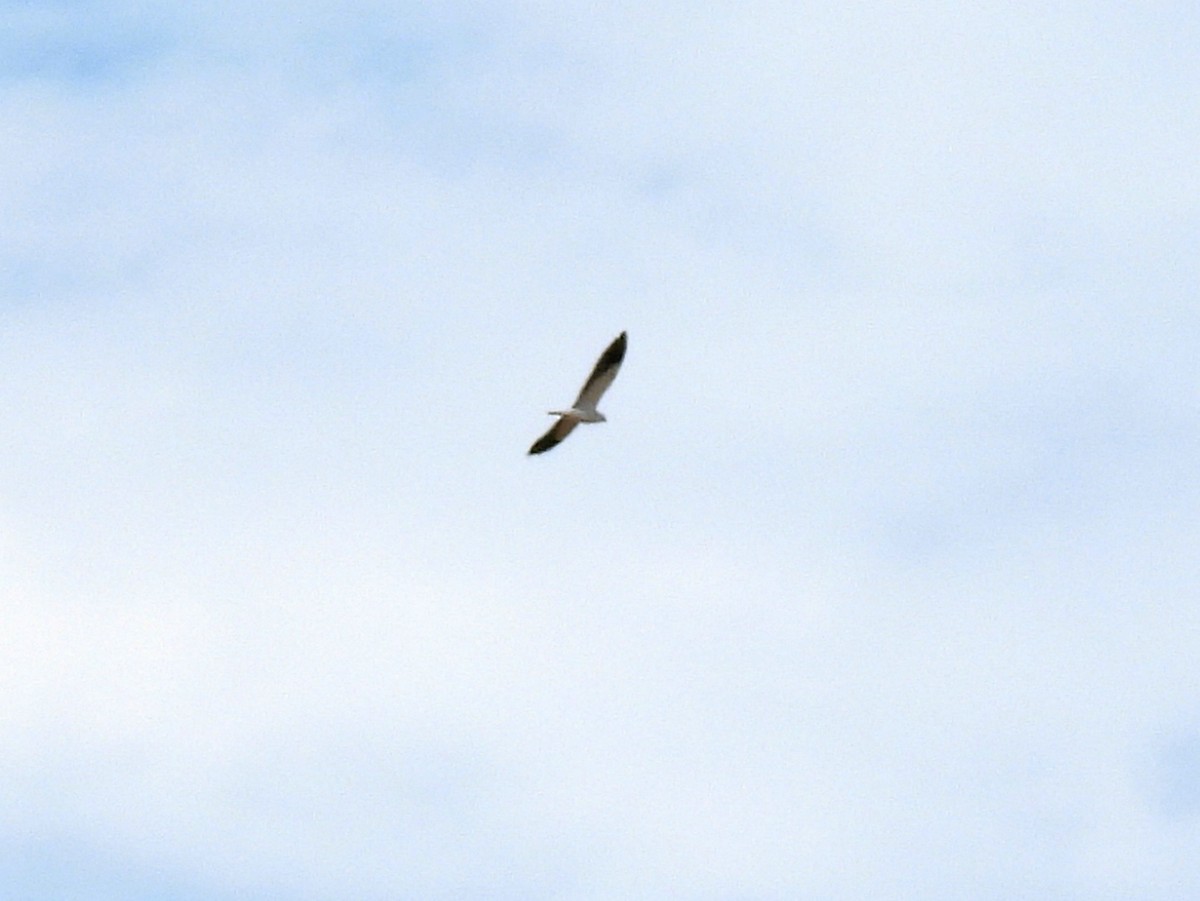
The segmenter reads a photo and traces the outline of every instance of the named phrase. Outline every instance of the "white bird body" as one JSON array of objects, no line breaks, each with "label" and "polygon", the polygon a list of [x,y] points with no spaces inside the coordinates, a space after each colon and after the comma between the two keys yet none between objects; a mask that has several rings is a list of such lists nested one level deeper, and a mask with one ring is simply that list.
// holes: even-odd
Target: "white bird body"
[{"label": "white bird body", "polygon": [[581,422],[586,423],[604,422],[607,421],[605,415],[593,409],[582,409],[574,407],[566,411],[549,411],[548,415],[571,417]]},{"label": "white bird body", "polygon": [[614,380],[624,358],[627,342],[627,332],[622,332],[609,346],[600,357],[571,408],[565,411],[550,411],[549,415],[559,416],[558,421],[540,438],[533,444],[528,453],[532,455],[542,453],[554,447],[567,437],[579,423],[607,422],[605,415],[596,408],[601,397]]}]

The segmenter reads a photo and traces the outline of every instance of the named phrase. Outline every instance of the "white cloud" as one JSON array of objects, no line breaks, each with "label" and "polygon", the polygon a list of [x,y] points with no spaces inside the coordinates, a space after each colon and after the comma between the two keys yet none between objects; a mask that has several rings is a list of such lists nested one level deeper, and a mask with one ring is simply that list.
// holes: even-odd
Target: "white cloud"
[{"label": "white cloud", "polygon": [[[9,466],[0,486],[0,563],[7,625],[0,639],[0,765],[9,776],[1,864],[33,841],[160,873],[204,898],[247,891],[275,896],[764,897],[1178,897],[1200,836],[1163,747],[1194,729],[1194,304],[1195,62],[1178,48],[1197,25],[1184,12],[849,6],[835,10],[656,3],[575,10],[548,4],[447,5],[439,14],[372,5],[180,11],[152,26],[155,52],[111,51],[112,66],[81,79],[62,67],[12,73],[2,89],[6,268],[0,400]],[[549,408],[571,395],[596,352],[622,327],[631,331],[630,359],[607,401],[611,421],[537,461],[521,457]]]}]

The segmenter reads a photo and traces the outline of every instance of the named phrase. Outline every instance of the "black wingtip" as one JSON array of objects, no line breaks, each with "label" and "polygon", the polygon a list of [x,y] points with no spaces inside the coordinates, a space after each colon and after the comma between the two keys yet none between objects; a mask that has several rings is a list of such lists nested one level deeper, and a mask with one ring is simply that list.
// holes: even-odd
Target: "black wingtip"
[{"label": "black wingtip", "polygon": [[606,367],[617,364],[623,361],[627,346],[627,333],[623,330],[618,337],[612,342],[602,355],[599,364]]}]

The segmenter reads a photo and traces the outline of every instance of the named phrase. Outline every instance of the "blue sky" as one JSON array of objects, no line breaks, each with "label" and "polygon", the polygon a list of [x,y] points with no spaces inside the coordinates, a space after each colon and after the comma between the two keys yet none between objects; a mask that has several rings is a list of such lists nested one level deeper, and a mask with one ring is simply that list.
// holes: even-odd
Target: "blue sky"
[{"label": "blue sky", "polygon": [[[1187,4],[704,4],[487,3],[0,4],[0,312],[0,586],[0,879],[13,897],[313,901],[344,898],[699,899],[1175,899],[1200,894],[1200,423],[1200,263],[1200,14]],[[610,418],[537,459],[524,454],[606,343],[628,329],[629,357],[603,408]]]}]

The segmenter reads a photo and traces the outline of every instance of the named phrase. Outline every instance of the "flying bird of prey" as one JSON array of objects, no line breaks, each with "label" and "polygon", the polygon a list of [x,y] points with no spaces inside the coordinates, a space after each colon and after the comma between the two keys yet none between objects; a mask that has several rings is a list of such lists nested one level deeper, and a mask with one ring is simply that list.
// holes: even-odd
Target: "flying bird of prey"
[{"label": "flying bird of prey", "polygon": [[550,429],[531,446],[528,455],[539,454],[551,449],[564,440],[579,423],[606,422],[606,417],[596,409],[597,404],[616,376],[626,352],[627,336],[624,330],[609,346],[600,357],[571,408],[565,411],[550,411],[550,415],[555,415],[560,418]]}]

